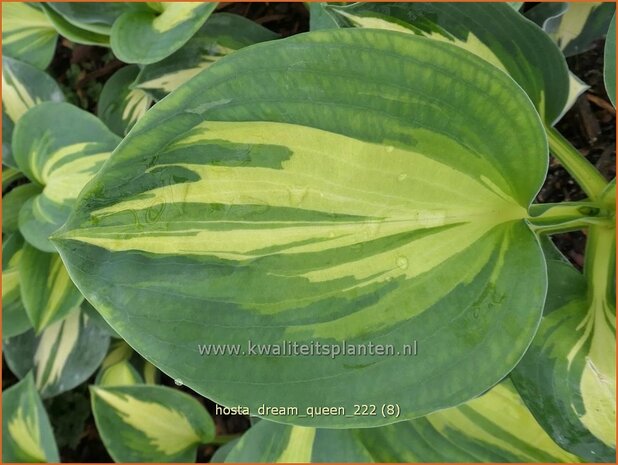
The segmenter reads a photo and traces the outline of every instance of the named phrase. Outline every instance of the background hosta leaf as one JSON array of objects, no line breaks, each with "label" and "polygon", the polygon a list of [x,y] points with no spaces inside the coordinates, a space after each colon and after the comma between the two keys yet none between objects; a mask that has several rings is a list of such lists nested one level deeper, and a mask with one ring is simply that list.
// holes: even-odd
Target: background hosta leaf
[{"label": "background hosta leaf", "polygon": [[540,2],[523,13],[525,17],[526,17],[541,27],[547,32],[551,29],[555,29],[555,18],[558,18],[566,12],[569,4],[566,2]]},{"label": "background hosta leaf", "polygon": [[13,233],[18,231],[18,222],[19,212],[24,204],[31,198],[41,193],[41,189],[38,185],[31,183],[27,184],[19,185],[2,197],[2,232],[6,234],[9,233]]},{"label": "background hosta leaf", "polygon": [[66,103],[57,103],[45,102],[28,111],[18,122],[15,128],[12,145],[15,159],[20,169],[35,183],[43,187],[43,192],[25,203],[20,212],[19,227],[24,238],[33,245],[43,251],[54,252],[55,248],[47,238],[66,221],[73,202],[83,187],[98,170],[118,143],[120,139],[109,131],[102,122],[93,115]]},{"label": "background hosta leaf", "polygon": [[361,3],[345,6],[327,6],[329,11],[350,26],[386,29],[420,35],[451,43],[471,52],[510,74],[525,90],[547,123],[553,123],[561,114],[567,101],[569,90],[568,70],[563,56],[543,31],[505,3]]},{"label": "background hosta leaf", "polygon": [[95,383],[102,386],[117,386],[139,384],[143,384],[142,378],[138,372],[129,361],[135,354],[131,347],[122,340],[118,340],[113,342],[110,346],[109,352],[103,361]]},{"label": "background hosta leaf", "polygon": [[29,462],[59,462],[59,456],[50,423],[40,398],[35,388],[32,375],[30,374],[21,381],[2,393],[3,401],[2,424],[2,463]]},{"label": "background hosta leaf", "polygon": [[605,35],[615,9],[613,2],[559,2],[555,3],[542,3],[533,7],[530,11],[526,12],[526,16],[541,26],[557,44],[566,56],[570,56],[587,51],[591,48],[594,42]]},{"label": "background hosta leaf", "polygon": [[90,2],[86,3],[72,2],[48,2],[47,6],[63,17],[69,22],[79,28],[106,35],[110,35],[112,26],[114,22],[119,16],[133,8],[128,2]]},{"label": "background hosta leaf", "polygon": [[211,16],[197,33],[180,49],[168,57],[156,63],[144,66],[136,80],[134,86],[144,90],[157,99],[161,99],[170,92],[222,57],[245,46],[277,38],[278,35],[252,21],[237,15],[225,13],[219,13]]},{"label": "background hosta leaf", "polygon": [[120,338],[116,331],[106,322],[97,310],[88,303],[88,301],[84,300],[81,305],[81,307],[87,314],[91,319],[103,332],[111,337],[116,339]]},{"label": "background hosta leaf", "polygon": [[176,390],[160,386],[136,386],[109,387],[91,386],[92,408],[97,426],[107,450],[116,462],[195,462],[197,445],[213,440],[215,431],[212,420],[204,408],[195,398]]},{"label": "background hosta leaf", "polygon": [[571,109],[578,99],[584,92],[590,88],[586,83],[579,79],[576,75],[569,71],[569,90],[567,102],[565,104],[563,111],[557,119],[560,119]]},{"label": "background hosta leaf", "polygon": [[3,120],[2,135],[3,148],[2,153],[2,163],[9,166],[17,167],[12,155],[11,146],[12,133],[14,125],[28,109],[44,101],[54,101],[59,102],[64,100],[63,94],[56,82],[47,74],[28,64],[3,55],[2,60],[2,116]]},{"label": "background hosta leaf", "polygon": [[[448,44],[396,32],[353,29],[317,32],[252,46],[227,56],[162,100],[142,118],[83,193],[73,215],[55,239],[75,282],[94,306],[130,345],[163,371],[216,401],[228,404],[310,407],[328,402],[353,412],[354,403],[400,403],[402,418],[410,418],[471,399],[501,379],[514,366],[529,343],[540,318],[545,289],[545,266],[538,242],[525,224],[526,208],[542,183],[547,163],[547,147],[539,117],[525,94],[507,75],[472,54]],[[200,356],[197,344],[241,344],[244,352],[248,339],[256,343],[391,344],[398,351],[418,339],[419,356],[270,357],[248,356]],[[394,418],[344,417],[301,418],[288,415],[278,421],[334,426],[375,425],[392,422]]]},{"label": "background hosta leaf", "polygon": [[114,53],[120,60],[130,63],[136,63],[147,64],[157,62],[168,56],[183,46],[202,25],[217,6],[217,2],[160,2],[160,11],[126,12],[115,21],[112,29],[111,44]]},{"label": "background hosta leaf", "polygon": [[21,299],[19,270],[19,266],[22,253],[23,239],[19,233],[15,233],[3,240],[2,251],[2,337],[11,337],[26,331],[32,326],[24,307]]},{"label": "background hosta leaf", "polygon": [[229,454],[237,444],[240,438],[236,438],[224,444],[217,449],[211,458],[211,463],[225,463],[226,459]]},{"label": "background hosta leaf", "polygon": [[127,361],[122,361],[111,365],[102,370],[99,377],[98,376],[97,384],[104,387],[117,386],[126,386],[144,383],[141,377],[135,368]]},{"label": "background hosta leaf", "polygon": [[[9,167],[2,165],[2,192],[3,194],[8,191],[11,187],[15,185],[19,182],[26,179],[24,175],[20,171],[15,168]],[[3,119],[3,131],[5,128],[5,124]],[[3,151],[5,149],[3,140]]]},{"label": "background hosta leaf", "polygon": [[108,46],[110,40],[108,35],[98,33],[88,29],[84,29],[72,23],[54,9],[49,6],[51,5],[44,3],[40,4],[48,19],[53,25],[54,28],[64,37],[76,43],[89,45]]},{"label": "background hosta leaf", "polygon": [[589,302],[587,298],[586,279],[568,264],[554,261],[549,261],[550,286],[543,320],[530,348],[514,372],[513,378],[524,399],[546,431],[563,447],[587,460],[604,462],[613,461],[615,456],[615,307],[607,300]]},{"label": "background hosta leaf", "polygon": [[114,364],[122,362],[130,359],[134,353],[133,349],[125,342],[122,340],[117,340],[110,345],[110,349],[101,366],[101,369],[105,369]]},{"label": "background hosta leaf", "polygon": [[305,4],[309,10],[310,16],[310,30],[312,31],[337,28],[339,27],[336,17],[332,16],[330,11],[326,8],[327,4],[326,2],[309,2]]},{"label": "background hosta leaf", "polygon": [[131,65],[122,68],[115,73],[105,84],[100,96],[97,109],[97,114],[101,119],[113,132],[122,137],[124,137],[132,127],[145,113],[152,103],[152,99],[147,93],[140,89],[130,87],[139,73],[139,68],[135,65]]},{"label": "background hosta leaf", "polygon": [[51,324],[63,318],[81,304],[83,297],[71,280],[58,254],[43,252],[27,243],[23,247],[19,265],[19,276],[21,287],[22,300],[29,318],[37,334]]},{"label": "background hosta leaf", "polygon": [[[46,16],[35,3],[17,2],[8,2],[2,5],[2,51],[3,57],[11,57],[28,63],[42,70],[48,66],[52,59],[56,44],[57,36],[55,29]],[[7,71],[3,70],[3,75]]]},{"label": "background hosta leaf", "polygon": [[604,58],[604,70],[605,86],[609,97],[614,107],[616,100],[615,96],[616,90],[616,34],[615,15],[610,24],[606,40]]},{"label": "background hosta leaf", "polygon": [[251,428],[238,442],[226,458],[226,462],[379,462],[384,463],[403,462],[498,462],[578,462],[579,460],[556,445],[529,412],[509,381],[500,384],[482,396],[458,407],[449,409],[418,419],[378,428],[337,430],[282,425],[268,421],[261,421]]},{"label": "background hosta leaf", "polygon": [[43,398],[51,397],[72,389],[88,379],[96,370],[105,356],[109,343],[109,337],[100,330],[98,326],[94,325],[85,313],[77,309],[64,319],[49,326],[37,337],[32,330],[3,341],[3,351],[8,366],[15,375],[21,378],[32,370],[34,374],[35,385]]},{"label": "background hosta leaf", "polygon": [[[16,169],[16,164],[12,157],[11,152],[11,146],[12,134],[14,126],[13,123],[3,110],[2,112],[2,155],[1,153],[3,168],[3,174],[6,169]],[[3,187],[4,185],[4,177],[3,175]]]}]

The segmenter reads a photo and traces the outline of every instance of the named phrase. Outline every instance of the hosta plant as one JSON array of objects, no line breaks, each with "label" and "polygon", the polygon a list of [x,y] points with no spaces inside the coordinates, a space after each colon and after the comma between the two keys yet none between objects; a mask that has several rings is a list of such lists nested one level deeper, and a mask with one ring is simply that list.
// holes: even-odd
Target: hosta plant
[{"label": "hosta plant", "polygon": [[[579,33],[569,28],[575,6],[522,8],[522,4],[372,3],[310,5],[312,31],[284,39],[244,17],[214,12],[216,3],[48,3],[8,9],[38,41],[23,45],[15,23],[6,29],[3,65],[4,164],[13,168],[4,201],[3,243],[3,344],[6,363],[20,381],[5,392],[5,461],[57,461],[58,453],[44,404],[62,393],[88,381],[92,412],[102,441],[113,460],[121,462],[194,462],[200,444],[224,444],[199,396],[261,419],[244,435],[223,446],[213,461],[543,462],[612,461],[615,450],[615,183],[610,182],[553,127],[588,86],[568,70],[565,56],[585,50],[600,32],[606,33],[605,80],[610,101],[615,102],[615,27],[610,6],[591,7]],[[72,42],[107,47],[125,64],[105,82],[94,115],[69,103],[45,69],[49,43],[57,34]],[[587,195],[582,201],[539,203],[535,200],[546,179],[551,152]],[[549,236],[581,229],[588,237],[582,273],[555,248]],[[157,369],[196,392],[198,399],[173,387],[160,385]],[[395,348],[391,354],[371,352],[371,347]],[[40,20],[30,29],[28,11]]]}]

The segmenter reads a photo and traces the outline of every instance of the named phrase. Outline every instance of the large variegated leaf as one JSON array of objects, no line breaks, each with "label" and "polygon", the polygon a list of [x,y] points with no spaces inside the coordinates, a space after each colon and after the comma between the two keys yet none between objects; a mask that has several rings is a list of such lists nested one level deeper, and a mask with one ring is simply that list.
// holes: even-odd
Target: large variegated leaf
[{"label": "large variegated leaf", "polygon": [[616,34],[615,15],[610,24],[606,40],[604,58],[604,77],[607,93],[613,105],[615,106],[616,98],[615,99],[616,89]]},{"label": "large variegated leaf", "polygon": [[[400,404],[402,420],[470,400],[501,379],[519,360],[537,328],[545,292],[545,265],[537,240],[526,225],[527,207],[543,180],[547,163],[546,141],[539,117],[525,94],[507,75],[470,53],[453,45],[397,32],[351,29],[316,32],[248,47],[221,60],[150,109],[83,192],[69,221],[54,237],[72,277],[87,298],[128,343],[164,372],[225,405],[310,407],[327,401],[352,413],[356,404]],[[248,340],[261,344],[365,344],[392,344],[391,350],[407,352],[417,339],[419,356],[352,355],[303,357],[200,355],[198,344],[238,344],[240,352],[248,350]],[[375,425],[393,422],[395,418],[334,416],[309,419],[288,414],[279,421],[335,426]]]},{"label": "large variegated leaf", "polygon": [[3,463],[59,462],[59,456],[52,429],[44,407],[34,385],[33,377],[30,373],[23,380],[2,393],[3,402],[2,421],[2,459]]},{"label": "large variegated leaf", "polygon": [[29,318],[36,333],[40,333],[44,329],[53,323],[62,319],[69,313],[79,307],[84,298],[72,282],[62,261],[57,253],[51,253],[43,252],[27,243],[23,247],[19,265],[19,276],[22,300]]},{"label": "large variegated leaf", "polygon": [[111,457],[117,462],[194,462],[196,457],[196,448],[201,443],[207,443],[213,439],[215,431],[213,421],[203,407],[195,398],[176,390],[161,386],[134,385],[110,387],[91,386],[92,408],[99,433]]},{"label": "large variegated leaf", "polygon": [[58,32],[64,37],[76,43],[101,46],[109,46],[110,39],[108,35],[95,32],[89,29],[85,29],[68,21],[65,17],[60,14],[47,3],[41,3],[41,7],[45,13],[49,21]]},{"label": "large variegated leaf", "polygon": [[128,63],[134,63],[147,64],[159,61],[170,55],[181,47],[195,34],[217,6],[217,2],[161,2],[157,4],[159,11],[153,8],[149,11],[126,12],[114,22],[111,34],[111,44],[114,54],[120,59]]},{"label": "large variegated leaf", "polygon": [[2,153],[2,163],[16,168],[17,166],[12,154],[11,144],[13,128],[15,124],[28,109],[44,101],[54,101],[59,102],[64,100],[63,94],[55,81],[45,73],[26,63],[8,57],[3,55],[2,60],[2,116],[3,120],[2,133],[3,148]]},{"label": "large variegated leaf", "polygon": [[105,84],[100,95],[97,110],[97,114],[106,125],[117,135],[124,137],[133,126],[145,113],[152,104],[152,98],[145,92],[138,88],[131,88],[131,85],[135,80],[140,70],[138,66],[134,65],[130,65],[119,69]]},{"label": "large variegated leaf", "polygon": [[505,3],[433,3],[429,2],[373,3],[360,2],[347,6],[328,5],[327,10],[341,22],[350,26],[385,29],[415,34],[454,44],[473,53],[508,73],[521,85],[546,121],[550,123],[558,119],[563,111],[569,92],[568,70],[563,56],[543,31]]},{"label": "large variegated leaf", "polygon": [[23,377],[32,370],[34,374],[35,385],[43,398],[51,397],[72,389],[88,379],[96,370],[105,356],[109,343],[109,338],[98,326],[93,324],[85,312],[76,309],[63,320],[55,323],[48,327],[37,337],[32,330],[14,337],[3,340],[3,354],[10,369],[18,377]]},{"label": "large variegated leaf", "polygon": [[133,86],[146,91],[157,99],[161,99],[173,90],[222,57],[245,46],[277,38],[278,35],[252,21],[237,15],[225,13],[219,13],[211,16],[202,27],[185,45],[172,55],[158,62],[143,67]]},{"label": "large variegated leaf", "polygon": [[22,302],[20,288],[19,266],[22,252],[23,240],[19,233],[15,233],[3,241],[2,248],[2,337],[6,338],[20,334],[28,330],[32,326]]},{"label": "large variegated leaf", "polygon": [[33,183],[26,183],[18,186],[2,197],[2,232],[5,234],[9,234],[19,231],[18,223],[19,213],[23,205],[31,198],[41,193],[41,188],[37,185]]},{"label": "large variegated leaf", "polygon": [[553,442],[527,409],[510,382],[505,381],[482,396],[463,405],[414,420],[378,428],[337,430],[282,425],[268,421],[261,421],[251,428],[238,442],[226,458],[226,462],[338,462],[342,463],[355,462],[403,463],[426,462],[492,462],[496,463],[513,462],[579,462],[578,458],[566,452]]},{"label": "large variegated leaf", "polygon": [[[615,307],[606,286],[600,284],[604,291],[589,291],[583,276],[566,263],[549,261],[550,285],[543,320],[530,348],[514,372],[513,378],[524,399],[546,431],[564,448],[590,461],[610,462],[615,460],[616,414],[615,400],[616,390]],[[595,262],[595,266],[612,268],[615,249],[612,245],[614,230],[603,231],[593,227],[588,240],[594,242],[607,241],[600,259]]]},{"label": "large variegated leaf", "polygon": [[120,139],[108,130],[102,122],[93,115],[69,104],[45,102],[31,109],[21,117],[15,128],[12,144],[14,157],[20,169],[35,183],[43,187],[42,193],[26,202],[20,211],[19,226],[21,233],[28,242],[43,251],[54,252],[55,248],[47,238],[64,223],[70,212],[72,204],[84,185],[98,170],[118,143]]},{"label": "large variegated leaf", "polygon": [[[3,2],[2,9],[2,51],[3,57],[8,56],[28,63],[42,70],[48,66],[52,59],[55,48],[57,37],[56,31],[44,13],[39,9],[35,3],[17,2]],[[7,97],[3,94],[3,99]]]}]

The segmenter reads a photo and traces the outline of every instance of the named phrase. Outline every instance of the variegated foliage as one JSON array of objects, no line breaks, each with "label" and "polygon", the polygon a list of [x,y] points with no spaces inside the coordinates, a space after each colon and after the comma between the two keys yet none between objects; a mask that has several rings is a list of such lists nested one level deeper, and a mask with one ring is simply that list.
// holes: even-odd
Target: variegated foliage
[{"label": "variegated foliage", "polygon": [[194,462],[198,444],[210,442],[214,437],[214,424],[206,411],[196,399],[182,392],[161,386],[134,385],[116,386],[110,384],[103,386],[91,386],[92,408],[99,431],[109,453],[118,462]]},{"label": "variegated foliage", "polygon": [[579,461],[577,457],[568,453],[555,444],[530,413],[509,381],[504,381],[482,396],[461,406],[431,414],[423,418],[378,428],[336,430],[284,425],[264,420],[257,423],[236,444],[225,458],[228,463],[248,462],[267,463],[325,462],[358,463],[376,462],[380,463],[485,462],[531,462],[574,463]]},{"label": "variegated foliage", "polygon": [[49,421],[43,405],[34,385],[33,377],[30,373],[20,382],[3,392],[2,437],[2,463],[29,462],[60,462],[57,448]]},{"label": "variegated foliage", "polygon": [[105,356],[109,342],[109,336],[100,329],[82,309],[76,308],[67,317],[49,326],[37,336],[32,329],[17,336],[3,340],[3,350],[6,361],[11,371],[21,378],[33,371],[34,383],[42,397],[51,397],[72,389],[86,380],[96,371]]},{"label": "variegated foliage", "polygon": [[[513,368],[530,342],[540,319],[545,289],[545,266],[539,244],[526,224],[527,208],[543,181],[547,163],[547,147],[541,121],[526,95],[508,76],[482,59],[451,44],[391,31],[346,30],[320,32],[252,46],[226,57],[161,101],[141,119],[97,176],[81,194],[73,215],[54,239],[74,281],[117,332],[156,366],[203,394],[225,404],[312,406],[326,398],[352,412],[354,403],[401,403],[402,420],[467,401],[496,383]],[[247,339],[266,344],[317,341],[321,343],[392,344],[399,348],[417,338],[423,357],[278,357],[199,356],[198,343],[246,344]],[[345,417],[278,417],[279,421],[326,426],[372,426],[393,422],[395,418]]]}]

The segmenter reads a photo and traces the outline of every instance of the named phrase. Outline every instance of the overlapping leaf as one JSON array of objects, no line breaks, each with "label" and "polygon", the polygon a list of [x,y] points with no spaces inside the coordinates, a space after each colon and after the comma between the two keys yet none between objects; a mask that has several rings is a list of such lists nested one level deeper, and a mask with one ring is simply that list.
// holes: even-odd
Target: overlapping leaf
[{"label": "overlapping leaf", "polygon": [[90,377],[100,365],[106,353],[110,338],[96,325],[90,319],[83,311],[76,309],[63,320],[50,325],[37,337],[32,330],[3,341],[3,351],[8,366],[15,375],[21,378],[26,376],[28,372],[33,371],[35,385],[42,397],[51,397],[74,388]]},{"label": "overlapping leaf", "polygon": [[14,233],[3,241],[2,250],[2,334],[4,338],[11,337],[22,333],[28,330],[31,326],[31,324],[21,299],[19,268],[22,253],[23,239],[19,233]]},{"label": "overlapping leaf", "polygon": [[75,26],[87,30],[100,34],[106,35],[110,36],[112,26],[115,20],[124,13],[134,8],[139,8],[139,6],[134,6],[126,2],[90,2],[86,3],[74,2],[50,2],[46,5]]},{"label": "overlapping leaf", "polygon": [[146,91],[157,99],[161,99],[170,92],[222,57],[245,46],[277,38],[276,34],[252,21],[237,15],[225,13],[219,13],[211,16],[197,33],[179,50],[161,61],[143,67],[133,86]]},{"label": "overlapping leaf", "polygon": [[196,448],[201,443],[206,443],[212,440],[215,432],[212,420],[204,408],[195,398],[176,390],[160,386],[133,385],[135,386],[91,386],[92,408],[97,426],[107,450],[116,462],[194,462],[196,457]]},{"label": "overlapping leaf", "polygon": [[543,31],[505,3],[367,3],[361,2],[346,6],[330,5],[326,7],[336,19],[339,24],[356,27],[366,27],[392,30],[425,36],[437,40],[451,43],[471,52],[510,74],[527,93],[546,122],[551,123],[560,118],[566,104],[569,91],[568,70],[563,56]]},{"label": "overlapping leaf", "polygon": [[610,24],[605,45],[604,60],[604,74],[605,86],[609,97],[613,105],[615,106],[616,80],[616,34],[615,15]]},{"label": "overlapping leaf", "polygon": [[125,361],[113,365],[103,370],[97,384],[104,387],[133,385],[143,383],[140,375],[130,363]]},{"label": "overlapping leaf", "polygon": [[82,310],[87,314],[94,324],[98,326],[103,332],[113,338],[118,339],[120,338],[115,330],[108,324],[97,310],[89,304],[88,300],[84,300],[81,305]]},{"label": "overlapping leaf", "polygon": [[[3,57],[11,57],[28,63],[42,70],[48,66],[52,59],[55,48],[57,37],[55,29],[46,16],[35,3],[17,2],[8,2],[3,5],[2,12],[2,51]],[[3,77],[5,70],[3,68]],[[7,97],[4,94],[3,99]]]},{"label": "overlapping leaf", "polygon": [[309,10],[310,16],[310,30],[313,31],[328,29],[339,28],[339,24],[337,21],[336,17],[332,16],[328,9],[326,8],[327,4],[326,2],[309,2],[305,4]]},{"label": "overlapping leaf", "polygon": [[23,247],[19,265],[19,277],[23,304],[34,329],[37,334],[53,323],[62,319],[72,311],[78,308],[83,300],[83,297],[71,280],[58,254],[43,252],[27,243]]},{"label": "overlapping leaf", "polygon": [[128,63],[135,63],[146,64],[160,61],[180,48],[195,34],[217,6],[217,2],[161,2],[156,4],[147,4],[152,7],[149,11],[133,11],[122,14],[113,24],[111,35],[111,44],[114,54],[120,59]]},{"label": "overlapping leaf", "polygon": [[69,214],[72,204],[83,187],[98,170],[118,143],[120,139],[109,131],[95,116],[66,103],[57,103],[45,102],[29,110],[17,123],[12,141],[13,153],[18,166],[29,179],[43,188],[42,193],[28,200],[20,210],[19,221],[20,232],[28,242],[43,251],[56,252],[48,237],[64,223]]},{"label": "overlapping leaf", "polygon": [[606,33],[615,8],[613,2],[550,2],[536,5],[526,13],[529,18],[541,26],[557,44],[566,56],[570,56],[585,52],[591,48],[596,40],[601,39]]},{"label": "overlapping leaf", "polygon": [[100,96],[97,108],[97,114],[104,123],[117,135],[124,137],[133,126],[145,113],[152,103],[152,98],[145,92],[138,88],[131,88],[131,85],[135,80],[139,72],[139,68],[133,64],[122,68],[115,73],[105,84]]},{"label": "overlapping leaf", "polygon": [[[585,278],[568,264],[561,262],[549,261],[550,286],[544,315],[540,328],[530,348],[514,372],[513,378],[523,397],[543,427],[562,447],[587,460],[597,462],[613,462],[615,455],[616,416],[615,401],[615,309],[612,298],[604,292],[597,293],[588,291]],[[604,238],[610,241],[605,258],[600,259],[596,266],[611,265],[612,248],[610,239]],[[589,241],[603,240],[598,229],[593,229]],[[614,231],[604,234],[614,236]]]},{"label": "overlapping leaf", "polygon": [[45,73],[26,63],[8,57],[3,55],[2,60],[2,116],[3,120],[2,135],[3,148],[2,153],[2,164],[16,168],[17,166],[12,154],[11,143],[14,125],[28,109],[44,101],[53,101],[60,102],[64,100],[62,92],[55,81]]},{"label": "overlapping leaf", "polygon": [[41,189],[38,185],[31,183],[18,185],[8,193],[2,197],[2,232],[6,234],[11,234],[18,231],[19,228],[18,223],[19,212],[24,204],[31,198],[41,193]]},{"label": "overlapping leaf", "polygon": [[[148,112],[81,195],[73,215],[54,238],[72,277],[88,299],[128,343],[163,371],[222,404],[297,406],[301,410],[327,400],[352,412],[354,403],[399,403],[403,420],[469,400],[500,380],[520,358],[537,328],[545,292],[545,266],[539,244],[525,223],[526,208],[542,183],[547,163],[547,146],[539,117],[527,97],[507,75],[472,54],[450,44],[396,32],[352,29],[311,33],[239,50],[182,86]],[[248,340],[263,344],[392,344],[398,351],[418,338],[419,356],[268,357],[223,355],[201,357],[197,344],[238,344],[246,351]],[[277,420],[327,426],[371,426],[393,422],[395,418],[345,417],[303,418],[291,415]]]},{"label": "overlapping leaf", "polygon": [[2,393],[3,401],[2,430],[2,463],[31,462],[59,462],[58,450],[54,438],[50,423],[40,398],[35,388],[32,375],[28,374],[23,380]]},{"label": "overlapping leaf", "polygon": [[[8,192],[8,190],[22,180],[25,180],[25,176],[20,171],[15,168],[9,167],[3,165],[2,170],[2,193]],[[3,113],[3,131],[6,130],[5,121],[5,116]],[[5,148],[5,143],[3,140],[3,147],[2,149],[4,154]]]},{"label": "overlapping leaf", "polygon": [[74,42],[88,45],[105,46],[109,46],[110,39],[108,35],[99,33],[89,29],[85,29],[72,23],[50,6],[50,3],[40,3],[41,7],[45,13],[49,21],[58,32],[64,37]]},{"label": "overlapping leaf", "polygon": [[268,421],[261,421],[251,428],[238,442],[226,457],[226,462],[256,462],[261,463],[288,462],[352,462],[407,463],[492,462],[496,463],[513,462],[578,462],[577,457],[563,450],[553,442],[527,409],[510,382],[505,381],[482,396],[463,405],[414,420],[378,428],[337,430],[282,425]]}]

